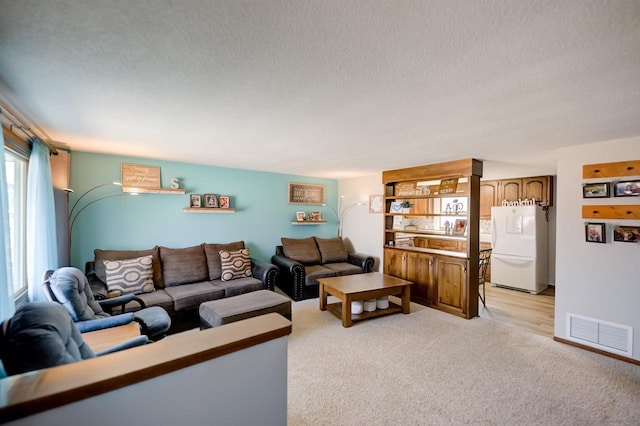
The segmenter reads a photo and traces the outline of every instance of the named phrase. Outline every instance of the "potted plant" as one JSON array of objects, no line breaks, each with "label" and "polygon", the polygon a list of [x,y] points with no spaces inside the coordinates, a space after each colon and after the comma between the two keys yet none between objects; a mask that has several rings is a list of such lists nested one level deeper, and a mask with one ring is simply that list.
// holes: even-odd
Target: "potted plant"
[{"label": "potted plant", "polygon": [[410,208],[414,205],[408,200],[405,200],[401,202],[402,212],[404,213],[408,213],[410,212]]}]

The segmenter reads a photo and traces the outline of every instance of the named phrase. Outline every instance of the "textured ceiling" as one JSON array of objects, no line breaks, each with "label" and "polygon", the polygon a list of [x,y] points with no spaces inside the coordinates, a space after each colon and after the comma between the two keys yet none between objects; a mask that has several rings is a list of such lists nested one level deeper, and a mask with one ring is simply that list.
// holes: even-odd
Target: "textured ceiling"
[{"label": "textured ceiling", "polygon": [[384,170],[470,157],[506,164],[527,165],[551,172],[555,171],[554,148],[640,135],[640,0],[504,0],[462,0],[387,1],[377,0],[243,1],[193,0],[29,1],[0,0],[0,99],[25,115],[59,145],[76,150],[129,155],[229,167],[337,178],[375,173]]}]

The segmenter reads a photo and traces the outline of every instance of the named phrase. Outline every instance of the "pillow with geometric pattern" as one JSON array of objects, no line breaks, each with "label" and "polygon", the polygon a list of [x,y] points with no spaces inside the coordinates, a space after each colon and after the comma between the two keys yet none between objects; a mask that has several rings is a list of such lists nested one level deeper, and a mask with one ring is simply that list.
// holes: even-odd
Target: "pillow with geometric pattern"
[{"label": "pillow with geometric pattern", "polygon": [[149,293],[155,291],[153,280],[152,255],[148,255],[132,259],[116,260],[104,260],[106,276],[106,281],[109,297],[113,297],[125,294],[134,293],[132,294]]},{"label": "pillow with geometric pattern", "polygon": [[234,251],[220,250],[219,253],[221,261],[222,270],[221,277],[221,281],[229,281],[238,278],[252,277],[250,254],[247,248]]}]

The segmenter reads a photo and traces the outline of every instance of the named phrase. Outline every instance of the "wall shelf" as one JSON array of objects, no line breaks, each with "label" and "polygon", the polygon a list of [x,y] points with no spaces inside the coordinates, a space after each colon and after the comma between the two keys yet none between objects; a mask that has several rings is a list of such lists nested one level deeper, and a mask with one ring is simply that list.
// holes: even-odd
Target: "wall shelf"
[{"label": "wall shelf", "polygon": [[582,218],[593,219],[617,219],[640,220],[640,205],[582,205]]},{"label": "wall shelf", "polygon": [[236,212],[236,210],[232,208],[183,208],[183,212],[188,213],[194,213],[211,214],[234,213]]},{"label": "wall shelf", "polygon": [[328,222],[326,221],[292,221],[291,224],[294,225],[318,225],[325,224]]},{"label": "wall shelf", "polygon": [[126,193],[155,194],[162,194],[177,195],[181,195],[186,193],[186,189],[182,188],[151,188],[133,187],[129,187],[123,186],[121,191]]}]

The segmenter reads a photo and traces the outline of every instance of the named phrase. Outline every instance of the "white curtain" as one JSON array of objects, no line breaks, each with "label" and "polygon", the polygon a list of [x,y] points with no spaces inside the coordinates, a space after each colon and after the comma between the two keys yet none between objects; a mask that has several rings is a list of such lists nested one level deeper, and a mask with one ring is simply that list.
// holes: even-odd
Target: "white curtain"
[{"label": "white curtain", "polygon": [[11,252],[9,220],[9,209],[7,189],[7,181],[5,165],[4,137],[0,131],[0,140],[1,144],[0,155],[0,226],[2,227],[3,237],[0,243],[0,322],[7,318],[11,317],[15,311],[15,303],[13,298],[11,266]]},{"label": "white curtain", "polygon": [[42,276],[48,269],[57,269],[58,265],[54,198],[50,162],[50,150],[37,138],[32,138],[33,144],[29,162],[27,184],[27,272],[29,301],[47,300],[42,287]]}]

